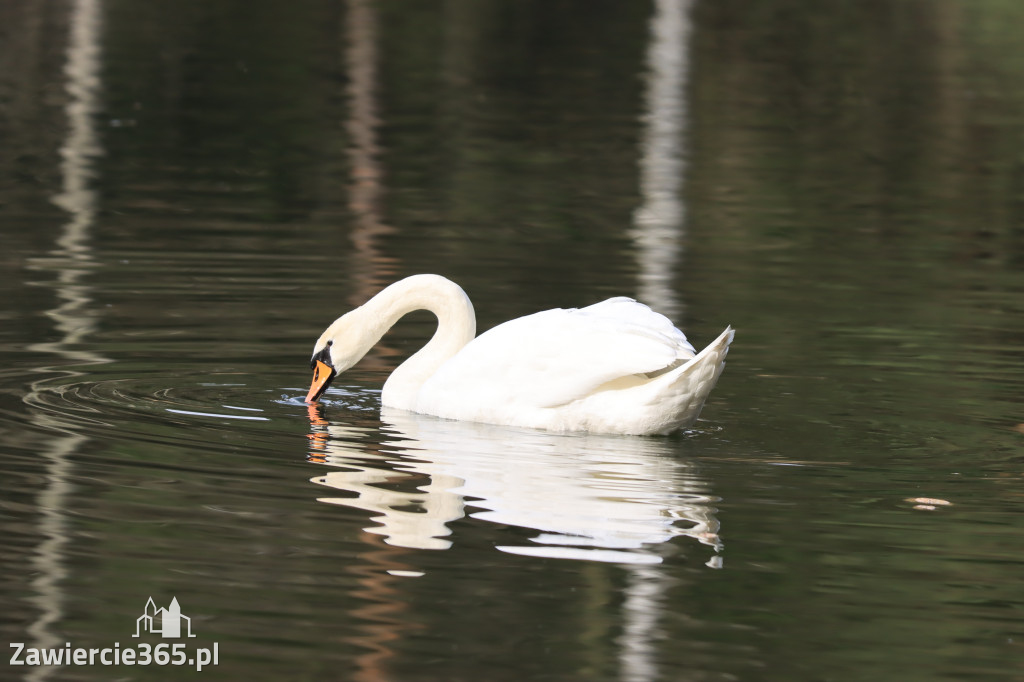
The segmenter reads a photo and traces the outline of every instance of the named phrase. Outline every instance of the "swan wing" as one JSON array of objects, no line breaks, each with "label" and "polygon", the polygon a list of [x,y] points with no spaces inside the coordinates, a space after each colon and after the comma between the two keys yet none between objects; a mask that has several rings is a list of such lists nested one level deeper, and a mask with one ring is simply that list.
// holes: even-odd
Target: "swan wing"
[{"label": "swan wing", "polygon": [[694,356],[694,350],[685,337],[667,318],[635,300],[619,296],[585,308],[548,310],[501,324],[479,336],[443,365],[422,388],[434,401],[443,395],[464,405],[471,403],[542,408],[555,407],[586,397],[605,384],[625,377],[658,373],[679,365]]}]

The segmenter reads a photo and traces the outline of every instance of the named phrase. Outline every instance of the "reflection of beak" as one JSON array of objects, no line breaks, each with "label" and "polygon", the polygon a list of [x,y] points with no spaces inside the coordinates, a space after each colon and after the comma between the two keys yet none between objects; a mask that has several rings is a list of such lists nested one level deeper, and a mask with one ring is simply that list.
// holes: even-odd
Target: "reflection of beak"
[{"label": "reflection of beak", "polygon": [[313,380],[310,388],[305,400],[309,403],[315,403],[327,389],[336,374],[335,369],[323,362],[319,360],[315,362]]},{"label": "reflection of beak", "polygon": [[326,448],[327,443],[329,439],[329,434],[326,428],[329,424],[327,420],[323,418],[322,413],[323,406],[311,404],[307,407],[310,426],[312,432],[308,435],[311,451],[307,457],[312,461],[319,463],[325,463],[323,452]]},{"label": "reflection of beak", "polygon": [[310,421],[311,427],[322,426],[326,426],[330,423],[323,416],[321,412],[323,408],[322,406],[317,406],[310,404],[307,409],[308,417]]}]

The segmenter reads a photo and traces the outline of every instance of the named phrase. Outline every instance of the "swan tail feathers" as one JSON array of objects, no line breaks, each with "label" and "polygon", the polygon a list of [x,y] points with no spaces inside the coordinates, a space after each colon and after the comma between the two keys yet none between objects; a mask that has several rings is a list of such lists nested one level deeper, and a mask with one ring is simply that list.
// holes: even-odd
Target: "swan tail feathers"
[{"label": "swan tail feathers", "polygon": [[716,384],[725,366],[725,359],[735,335],[735,331],[730,325],[716,339],[680,368],[666,376],[672,387],[667,390],[677,395],[678,407],[673,416],[658,432],[665,433],[690,426],[696,421],[707,398]]}]

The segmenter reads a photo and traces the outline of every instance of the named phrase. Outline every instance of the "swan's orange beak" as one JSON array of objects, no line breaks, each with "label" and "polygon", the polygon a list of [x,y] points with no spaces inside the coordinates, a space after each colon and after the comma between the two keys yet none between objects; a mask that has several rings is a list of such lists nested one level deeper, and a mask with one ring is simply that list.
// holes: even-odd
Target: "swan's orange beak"
[{"label": "swan's orange beak", "polygon": [[312,383],[308,393],[305,399],[307,403],[314,403],[318,401],[322,394],[326,391],[330,384],[336,373],[334,369],[322,361],[316,360],[314,366],[314,373]]}]

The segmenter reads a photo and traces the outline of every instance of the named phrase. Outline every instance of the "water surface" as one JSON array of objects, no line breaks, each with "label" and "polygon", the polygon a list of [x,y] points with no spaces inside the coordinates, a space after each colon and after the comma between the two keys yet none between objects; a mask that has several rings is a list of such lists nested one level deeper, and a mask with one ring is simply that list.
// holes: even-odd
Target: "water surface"
[{"label": "water surface", "polygon": [[[219,646],[219,664],[201,671],[205,678],[384,680],[700,680],[1019,679],[1024,677],[1024,391],[1024,126],[1022,9],[1010,2],[799,3],[791,0],[577,4],[300,0],[288,4],[183,1],[169,5],[79,0],[64,6],[12,5],[1,10],[0,67],[0,218],[4,247],[0,388],[3,640],[32,646],[127,647],[149,596],[161,607],[177,597],[197,636],[188,646]],[[434,271],[460,282],[474,301],[481,329],[544,308],[586,305],[613,295],[633,295],[670,315],[700,348],[730,323],[739,330],[726,370],[694,428],[663,439],[555,434],[380,412],[379,390],[390,370],[432,334],[431,316],[411,315],[312,409],[304,403],[312,341],[332,319],[394,279]],[[4,667],[3,680],[192,679],[192,667]]]}]

